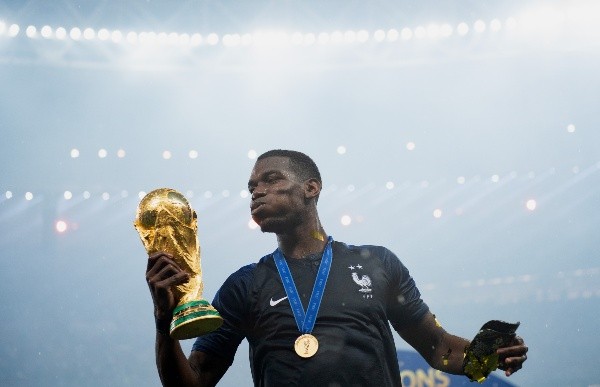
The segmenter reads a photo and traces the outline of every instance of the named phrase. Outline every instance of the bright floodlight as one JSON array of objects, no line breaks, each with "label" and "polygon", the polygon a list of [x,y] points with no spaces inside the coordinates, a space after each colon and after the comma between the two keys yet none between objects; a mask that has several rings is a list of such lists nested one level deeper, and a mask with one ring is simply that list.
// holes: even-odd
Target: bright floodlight
[{"label": "bright floodlight", "polygon": [[190,45],[193,46],[197,46],[201,44],[202,42],[202,36],[198,33],[193,33],[190,39]]},{"label": "bright floodlight", "polygon": [[230,191],[228,190],[223,190],[221,194],[222,194],[222,196],[226,198],[230,196]]},{"label": "bright floodlight", "polygon": [[126,155],[126,153],[124,149],[119,149],[117,152],[117,157],[120,158],[124,158]]},{"label": "bright floodlight", "polygon": [[391,42],[396,42],[399,37],[399,32],[395,29],[389,29],[387,33],[387,40]]},{"label": "bright floodlight", "polygon": [[344,33],[344,41],[347,43],[354,43],[357,39],[357,35],[354,31],[350,30],[349,30]]},{"label": "bright floodlight", "polygon": [[406,27],[401,30],[401,38],[406,41],[409,40],[413,37],[413,33],[411,29],[407,27]]},{"label": "bright floodlight", "polygon": [[130,33],[129,31],[126,37],[127,42],[131,44],[136,44],[138,41],[138,34],[135,32],[131,31]]},{"label": "bright floodlight", "polygon": [[467,181],[466,180],[464,176],[459,176],[457,179],[457,183],[462,185],[463,184]]},{"label": "bright floodlight", "polygon": [[248,158],[253,160],[254,158],[255,160],[258,155],[257,156],[257,152],[254,149],[250,149],[252,150],[249,150],[247,154]]},{"label": "bright floodlight", "polygon": [[292,34],[291,39],[291,43],[294,45],[301,45],[303,42],[303,34],[299,32],[296,32]]},{"label": "bright floodlight", "polygon": [[168,36],[168,43],[171,45],[175,45],[179,43],[179,34],[175,32],[171,32]]},{"label": "bright floodlight", "polygon": [[245,190],[240,191],[240,197],[243,198],[247,198],[249,196],[249,192],[248,191],[244,189]]},{"label": "bright floodlight", "polygon": [[536,210],[537,204],[536,200],[532,199],[528,199],[526,203],[526,208],[530,211]]},{"label": "bright floodlight", "polygon": [[7,199],[11,199],[13,197],[13,193],[11,191],[7,191],[5,192],[5,196]]},{"label": "bright floodlight", "polygon": [[435,39],[439,37],[440,33],[440,29],[438,25],[434,24],[431,24],[427,26],[427,36],[431,39]]},{"label": "bright floodlight", "polygon": [[179,35],[178,42],[179,45],[185,46],[189,45],[190,41],[190,35],[186,33],[182,33],[184,34]]},{"label": "bright floodlight", "polygon": [[230,47],[239,45],[241,42],[241,38],[239,34],[226,34],[225,36],[224,34],[222,41],[224,46],[226,46]]},{"label": "bright floodlight", "polygon": [[106,149],[100,149],[98,152],[98,156],[99,158],[103,158],[107,157],[107,153]]},{"label": "bright floodlight", "polygon": [[493,19],[490,23],[490,30],[494,32],[496,32],[500,30],[501,28],[501,24],[500,20],[496,19]]},{"label": "bright floodlight", "polygon": [[63,233],[67,231],[68,227],[67,223],[65,221],[61,220],[60,220],[55,223],[55,228],[58,233]]},{"label": "bright floodlight", "polygon": [[328,33],[324,32],[323,32],[318,35],[318,43],[321,44],[325,44],[329,43],[330,39],[330,35]]},{"label": "bright floodlight", "polygon": [[415,143],[411,141],[406,144],[406,149],[410,151],[414,150],[416,146],[416,144]]},{"label": "bright floodlight", "polygon": [[110,198],[110,194],[108,192],[104,192],[103,194],[102,192],[102,198],[104,201],[108,201]]},{"label": "bright floodlight", "polygon": [[495,183],[499,182],[500,178],[499,175],[495,174],[493,176],[492,174],[491,180],[494,184]]},{"label": "bright floodlight", "polygon": [[30,192],[26,192],[25,195],[25,199],[29,201],[33,199],[33,194]]},{"label": "bright floodlight", "polygon": [[19,25],[15,24],[13,24],[9,27],[8,32],[8,36],[11,37],[16,37],[19,33],[20,29]]},{"label": "bright floodlight", "polygon": [[348,215],[343,215],[340,220],[342,225],[345,226],[347,226],[351,224],[352,220],[350,216]]},{"label": "bright floodlight", "polygon": [[340,145],[339,147],[338,145],[337,152],[338,154],[342,155],[346,153],[346,147],[342,145]]},{"label": "bright floodlight", "polygon": [[440,28],[440,35],[445,38],[446,38],[452,35],[453,31],[453,29],[451,25],[446,23],[447,24],[443,24]]},{"label": "bright floodlight", "polygon": [[246,33],[241,36],[241,45],[245,46],[249,46],[252,45],[253,41],[253,37],[252,34],[248,33]]},{"label": "bright floodlight", "polygon": [[369,32],[365,30],[359,30],[357,34],[357,39],[359,43],[363,43],[368,41],[369,37]]},{"label": "bright floodlight", "polygon": [[59,40],[63,40],[66,38],[67,34],[67,32],[65,28],[63,27],[58,27],[56,30],[55,34],[57,39]]},{"label": "bright floodlight", "polygon": [[433,216],[436,218],[441,218],[442,214],[442,210],[438,208],[433,211]]},{"label": "bright floodlight", "polygon": [[473,28],[477,33],[481,33],[485,31],[486,27],[486,26],[485,22],[481,20],[477,20],[474,24]]},{"label": "bright floodlight", "polygon": [[91,197],[91,193],[88,191],[84,191],[82,195],[85,200],[86,198],[86,200],[90,198]]},{"label": "bright floodlight", "polygon": [[119,43],[122,41],[123,37],[122,32],[119,30],[113,30],[111,34],[111,40],[115,43]]},{"label": "bright floodlight", "polygon": [[138,198],[141,199],[146,195],[146,192],[144,191],[140,191],[138,194]]},{"label": "bright floodlight", "polygon": [[198,156],[198,152],[195,150],[190,150],[188,154],[189,158],[192,159],[196,159]]},{"label": "bright floodlight", "polygon": [[168,36],[166,32],[160,32],[159,34],[158,32],[156,39],[159,44],[164,44],[168,43]]},{"label": "bright floodlight", "polygon": [[539,6],[526,11],[521,15],[520,20],[521,27],[543,34],[555,32],[560,28],[565,21],[566,17],[564,11],[555,8],[551,6]]},{"label": "bright floodlight", "polygon": [[419,39],[426,37],[427,33],[426,29],[422,26],[418,26],[415,30],[414,33],[415,37]]},{"label": "bright floodlight", "polygon": [[37,35],[37,29],[35,26],[31,25],[26,28],[26,33],[27,37],[31,38],[35,38]]},{"label": "bright floodlight", "polygon": [[82,33],[80,29],[76,27],[75,27],[71,29],[69,33],[70,38],[74,40],[79,40],[81,37]]},{"label": "bright floodlight", "polygon": [[75,148],[72,148],[70,152],[70,156],[73,158],[78,158],[80,154],[79,150]]},{"label": "bright floodlight", "polygon": [[394,182],[390,181],[387,181],[385,187],[386,185],[386,189],[391,190],[395,187],[395,186]]},{"label": "bright floodlight", "polygon": [[163,159],[167,160],[171,159],[172,155],[172,153],[168,150],[164,150],[166,151],[163,151],[162,155]]},{"label": "bright floodlight", "polygon": [[377,42],[382,42],[384,39],[385,41],[385,35],[386,37],[385,31],[384,31],[380,29],[374,32],[374,40]]},{"label": "bright floodlight", "polygon": [[509,17],[506,21],[505,25],[507,29],[512,30],[514,30],[517,26],[517,20],[513,17]]},{"label": "bright floodlight", "polygon": [[465,36],[469,31],[469,27],[466,23],[462,22],[457,27],[457,31],[460,36]]},{"label": "bright floodlight", "polygon": [[576,129],[574,124],[569,124],[567,127],[567,132],[572,133],[574,133]]},{"label": "bright floodlight", "polygon": [[96,36],[94,29],[90,28],[86,28],[83,33],[84,38],[87,40],[93,40]]},{"label": "bright floodlight", "polygon": [[111,35],[109,31],[107,29],[103,28],[98,31],[98,36],[99,40],[104,41],[108,40],[109,39]]},{"label": "bright floodlight", "polygon": [[343,34],[339,31],[334,31],[331,35],[331,43],[336,44],[338,44],[342,42],[344,38]]},{"label": "bright floodlight", "polygon": [[67,191],[64,192],[63,196],[65,200],[69,200],[73,197],[72,192],[67,190]]},{"label": "bright floodlight", "polygon": [[52,37],[52,29],[50,26],[46,25],[42,27],[40,31],[42,37],[46,39],[48,39]]},{"label": "bright floodlight", "polygon": [[347,186],[347,189],[349,192],[353,192],[355,190],[355,186],[351,184]]},{"label": "bright floodlight", "polygon": [[215,33],[210,33],[207,37],[207,43],[214,46],[214,45],[218,44],[219,40],[219,36]]},{"label": "bright floodlight", "polygon": [[308,33],[304,35],[303,40],[303,44],[306,45],[313,45],[316,41],[317,39],[315,34],[313,33]]}]

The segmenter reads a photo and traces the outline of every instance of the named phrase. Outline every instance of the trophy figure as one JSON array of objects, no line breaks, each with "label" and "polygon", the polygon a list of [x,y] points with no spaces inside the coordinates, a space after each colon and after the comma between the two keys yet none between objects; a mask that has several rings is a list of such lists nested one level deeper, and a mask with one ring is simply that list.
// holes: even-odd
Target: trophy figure
[{"label": "trophy figure", "polygon": [[175,286],[173,290],[177,305],[173,312],[173,318],[170,325],[170,334],[172,338],[180,340],[196,337],[212,331],[220,327],[223,321],[217,310],[202,298],[203,287],[200,263],[200,248],[197,236],[197,215],[183,195],[175,190],[167,188],[160,188],[149,193],[143,198],[138,206],[134,225],[140,236],[148,255],[161,251],[171,254],[178,265],[189,274],[190,280],[183,284]]}]

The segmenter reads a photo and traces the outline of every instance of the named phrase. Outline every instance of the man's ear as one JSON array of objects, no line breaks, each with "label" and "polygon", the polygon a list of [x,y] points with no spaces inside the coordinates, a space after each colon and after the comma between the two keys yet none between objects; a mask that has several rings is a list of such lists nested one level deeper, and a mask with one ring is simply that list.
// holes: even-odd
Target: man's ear
[{"label": "man's ear", "polygon": [[318,198],[322,188],[321,183],[316,179],[313,178],[309,179],[304,182],[305,198],[308,199],[313,199]]}]

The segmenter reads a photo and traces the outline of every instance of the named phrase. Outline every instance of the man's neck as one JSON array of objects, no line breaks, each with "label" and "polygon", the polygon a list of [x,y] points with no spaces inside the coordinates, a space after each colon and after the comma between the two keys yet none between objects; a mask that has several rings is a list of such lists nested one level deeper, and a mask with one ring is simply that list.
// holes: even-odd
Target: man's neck
[{"label": "man's neck", "polygon": [[298,232],[287,234],[277,234],[278,246],[285,256],[289,258],[299,259],[311,254],[321,253],[324,249],[327,242],[327,235],[322,227],[317,230],[298,230]]}]

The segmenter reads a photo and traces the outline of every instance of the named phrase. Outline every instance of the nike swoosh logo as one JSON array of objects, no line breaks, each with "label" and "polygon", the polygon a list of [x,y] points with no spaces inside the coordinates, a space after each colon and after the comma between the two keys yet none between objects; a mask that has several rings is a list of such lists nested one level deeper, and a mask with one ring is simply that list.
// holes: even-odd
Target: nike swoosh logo
[{"label": "nike swoosh logo", "polygon": [[277,300],[273,300],[273,298],[270,299],[270,306],[275,306],[279,303],[283,301],[288,298],[287,296],[282,298],[281,298]]}]

